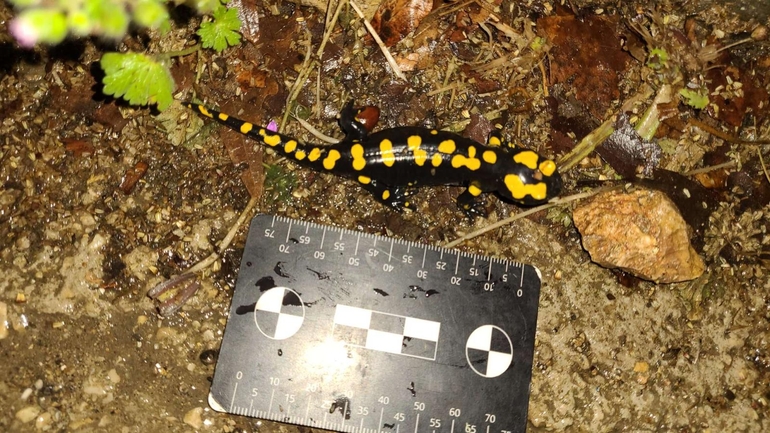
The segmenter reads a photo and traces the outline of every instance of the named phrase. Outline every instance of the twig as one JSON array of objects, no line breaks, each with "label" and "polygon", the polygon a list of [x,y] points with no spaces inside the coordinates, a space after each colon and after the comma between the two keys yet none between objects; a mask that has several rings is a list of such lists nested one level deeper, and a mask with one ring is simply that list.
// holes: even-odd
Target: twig
[{"label": "twig", "polygon": [[308,122],[296,116],[292,116],[297,122],[315,137],[320,140],[329,143],[337,143],[341,140],[326,135],[319,131]]},{"label": "twig", "polygon": [[201,42],[190,47],[181,50],[164,53],[161,55],[167,58],[180,57],[188,55],[200,50],[201,48]]},{"label": "twig", "polygon": [[548,203],[537,207],[532,208],[490,225],[465,235],[443,246],[447,248],[452,248],[466,241],[490,231],[511,223],[517,220],[538,212],[563,204],[593,196],[599,193],[622,187],[620,186],[613,186],[609,187],[598,188],[589,192],[576,194],[552,200]]},{"label": "twig", "polygon": [[733,160],[720,164],[715,165],[692,170],[691,170],[682,174],[685,176],[690,176],[698,174],[706,173],[717,170],[727,168],[732,168],[736,166],[737,162]]},{"label": "twig", "polygon": [[689,119],[689,123],[716,137],[721,139],[729,143],[735,144],[754,145],[761,145],[770,144],[770,140],[761,140],[749,141],[740,139],[718,130],[715,128],[705,123],[693,118],[694,119]]},{"label": "twig", "polygon": [[770,183],[770,175],[768,175],[768,173],[767,168],[763,159],[762,153],[760,149],[758,149],[758,153],[760,161],[766,180]]},{"label": "twig", "polygon": [[246,207],[240,215],[237,221],[230,229],[225,237],[220,242],[217,246],[217,251],[212,253],[207,257],[188,269],[185,273],[193,273],[201,271],[205,269],[215,261],[219,259],[221,252],[228,248],[237,233],[238,230],[250,215],[252,210],[256,205],[259,199],[251,198]]},{"label": "twig", "polygon": [[303,87],[305,81],[311,72],[311,68],[310,64],[312,59],[311,51],[312,47],[312,38],[309,31],[305,30],[307,41],[307,46],[304,60],[297,78],[287,98],[286,107],[278,129],[279,132],[283,131],[290,113],[290,109]]},{"label": "twig", "polygon": [[543,97],[549,97],[548,82],[548,78],[545,67],[544,63],[544,59],[540,59],[542,61],[538,62],[538,66],[541,72],[542,78]]},{"label": "twig", "polygon": [[[308,40],[305,57],[297,79],[294,84],[287,99],[286,108],[280,125],[279,126],[279,131],[283,130],[290,112],[290,108],[302,89],[305,81],[312,71],[311,59],[312,39],[310,32],[306,30]],[[315,56],[316,58],[321,59],[326,45],[330,38],[331,33],[338,19],[341,9],[345,2],[341,0],[338,4],[334,14],[327,24],[324,35]]]},{"label": "twig", "polygon": [[401,79],[405,81],[407,80],[405,76],[397,64],[394,58],[368,20],[364,16],[362,11],[354,0],[349,0],[349,3],[363,22],[368,31],[383,53],[397,78]]}]

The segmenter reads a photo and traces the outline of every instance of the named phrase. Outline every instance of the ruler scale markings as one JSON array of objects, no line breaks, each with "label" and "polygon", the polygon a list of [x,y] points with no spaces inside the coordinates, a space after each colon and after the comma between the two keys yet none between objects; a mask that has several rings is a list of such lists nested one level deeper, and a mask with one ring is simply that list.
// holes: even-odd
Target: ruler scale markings
[{"label": "ruler scale markings", "polygon": [[[244,257],[211,390],[211,406],[223,410],[218,402],[230,403],[228,412],[288,423],[355,433],[400,433],[400,424],[404,423],[410,433],[452,433],[459,422],[458,433],[463,433],[462,422],[480,427],[480,433],[524,433],[541,273],[528,265],[501,259],[282,217],[260,215],[253,220],[244,251]],[[404,380],[417,380],[439,384],[441,390],[419,399],[430,409],[417,413],[409,394],[403,396]],[[366,325],[335,324],[334,312],[338,304],[371,316]],[[322,254],[327,230],[338,235],[341,242],[348,234],[356,236],[355,248],[336,249],[332,256]],[[418,422],[423,418],[442,418],[441,414],[462,406],[462,419],[452,416],[450,431]],[[435,301],[414,297],[408,288],[418,282],[423,288],[443,287]],[[319,244],[302,239],[288,250],[280,251],[282,229],[287,231],[285,242],[292,241],[292,231],[320,240]],[[423,248],[422,268],[417,275],[411,270],[415,263],[401,257],[404,251],[412,258],[411,248]],[[306,411],[301,413],[301,400],[272,411],[276,393],[281,403],[284,395],[305,399]],[[450,271],[443,254],[457,255],[452,278],[442,272],[428,272],[426,267]],[[370,266],[348,266],[360,250],[366,253]],[[267,289],[253,283],[268,276],[275,281],[275,287]],[[495,289],[475,297],[482,284],[494,281]],[[498,415],[494,431],[484,418],[484,412]],[[462,305],[470,314],[457,315],[451,306]],[[366,382],[361,382],[361,362],[367,362]],[[278,239],[265,237],[265,230],[273,227]],[[272,393],[261,392],[257,398],[251,396],[251,389],[268,390]],[[385,395],[391,399],[384,407],[376,402]],[[522,268],[518,280],[509,265]],[[245,321],[242,310],[249,305],[252,312]],[[467,389],[460,397],[449,389]],[[443,350],[437,351],[439,327]],[[324,384],[319,390],[309,390],[313,383]],[[279,260],[283,264],[279,274],[274,265]],[[298,404],[299,412],[291,415],[292,405]],[[297,330],[288,333],[287,323]],[[239,371],[245,378],[235,380]],[[390,418],[383,417],[387,406]],[[373,411],[381,407],[379,418]],[[482,272],[485,261],[490,268]],[[306,226],[298,232],[297,224]],[[271,379],[281,378],[280,385]]]},{"label": "ruler scale markings", "polygon": [[286,238],[285,242],[288,243],[290,239],[290,235],[292,226],[292,222],[290,221],[288,226]]},{"label": "ruler scale markings", "polygon": [[454,274],[457,275],[459,267],[460,255],[461,255],[458,251],[457,256],[456,265],[455,267]]},{"label": "ruler scale markings", "polygon": [[232,397],[230,405],[231,409],[234,405],[234,403],[237,391],[238,383],[239,382],[236,382],[233,389]]}]

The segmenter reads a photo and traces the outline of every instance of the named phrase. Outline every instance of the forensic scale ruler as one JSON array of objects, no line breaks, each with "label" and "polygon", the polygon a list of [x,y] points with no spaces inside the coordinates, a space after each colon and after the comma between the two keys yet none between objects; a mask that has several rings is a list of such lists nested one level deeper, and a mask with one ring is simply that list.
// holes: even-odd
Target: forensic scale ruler
[{"label": "forensic scale ruler", "polygon": [[260,215],[252,220],[209,398],[210,407],[218,411],[331,430],[359,433],[500,433],[525,432],[540,285],[540,271],[529,265],[274,216]]}]

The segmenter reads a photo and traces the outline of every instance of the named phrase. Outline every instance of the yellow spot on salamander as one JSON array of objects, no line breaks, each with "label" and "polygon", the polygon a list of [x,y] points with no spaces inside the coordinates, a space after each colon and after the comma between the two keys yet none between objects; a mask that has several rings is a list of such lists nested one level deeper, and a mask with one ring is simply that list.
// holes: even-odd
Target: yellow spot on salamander
[{"label": "yellow spot on salamander", "polygon": [[544,160],[539,166],[540,171],[546,176],[549,177],[556,171],[556,164],[551,160]]},{"label": "yellow spot on salamander", "polygon": [[390,191],[388,190],[384,190],[382,194],[382,200],[387,200],[390,196]]},{"label": "yellow spot on salamander", "polygon": [[[323,161],[323,165],[325,169],[329,170],[333,170],[336,164],[336,161],[341,157],[340,152],[335,149],[331,149],[328,153],[327,157]],[[311,154],[312,156],[312,151]]]},{"label": "yellow spot on salamander", "polygon": [[290,140],[285,143],[284,150],[287,154],[295,151],[297,147],[297,141],[293,140]]},{"label": "yellow spot on salamander", "polygon": [[221,121],[228,121],[226,120],[230,117],[226,114],[224,113],[220,113],[219,112],[218,117]]},{"label": "yellow spot on salamander", "polygon": [[296,151],[295,156],[296,159],[301,161],[302,160],[307,156],[305,151],[301,150],[297,150],[299,151]]},{"label": "yellow spot on salamander", "polygon": [[353,158],[352,167],[353,165],[354,170],[359,171],[363,169],[366,165],[366,161],[364,157],[364,147],[360,144],[354,144],[351,148],[351,154]]},{"label": "yellow spot on salamander", "polygon": [[545,183],[541,182],[534,184],[524,184],[519,176],[514,174],[504,176],[504,182],[512,197],[513,198],[519,200],[528,195],[537,200],[544,200],[547,196],[547,187]]},{"label": "yellow spot on salamander", "polygon": [[392,142],[387,139],[383,139],[380,144],[380,150],[383,164],[388,167],[392,167],[394,164],[396,159],[393,150]]},{"label": "yellow spot on salamander", "polygon": [[253,124],[252,124],[248,122],[244,122],[240,127],[240,132],[243,134],[248,134],[253,128]]},{"label": "yellow spot on salamander", "polygon": [[468,158],[463,155],[459,154],[454,155],[451,160],[451,163],[454,168],[459,168],[465,166],[470,170],[474,171],[479,169],[481,165],[481,161],[476,157],[476,146],[469,146],[468,151]]},{"label": "yellow spot on salamander", "polygon": [[499,137],[493,135],[489,137],[487,145],[495,147],[497,146],[501,146],[501,141]]},{"label": "yellow spot on salamander", "polygon": [[281,143],[281,137],[277,135],[264,134],[263,138],[264,142],[269,145],[274,147],[275,146]]},{"label": "yellow spot on salamander", "polygon": [[434,167],[437,167],[442,163],[443,159],[441,155],[442,154],[437,153],[432,156],[431,162]]},{"label": "yellow spot on salamander", "polygon": [[200,105],[197,106],[198,109],[201,114],[210,118],[213,118],[213,116],[204,106]]},{"label": "yellow spot on salamander", "polygon": [[438,131],[434,129],[435,130],[431,130],[430,133],[432,135],[437,135],[438,133]]},{"label": "yellow spot on salamander", "polygon": [[371,178],[366,176],[365,176],[362,175],[358,177],[358,181],[362,184],[368,184],[371,182]]},{"label": "yellow spot on salamander", "polygon": [[537,169],[537,163],[539,156],[533,151],[526,150],[518,153],[513,157],[514,161],[518,163],[522,164],[533,170]]},{"label": "yellow spot on salamander", "polygon": [[309,161],[313,162],[319,159],[322,153],[321,149],[319,148],[313,148],[310,152],[308,157]]},{"label": "yellow spot on salamander", "polygon": [[414,162],[419,166],[423,166],[427,158],[427,152],[423,149],[419,148],[422,142],[422,137],[416,135],[408,137],[407,142],[408,149],[413,152]]},{"label": "yellow spot on salamander", "polygon": [[497,159],[497,156],[495,152],[491,150],[485,150],[482,155],[482,159],[486,162],[490,164],[495,164]]},{"label": "yellow spot on salamander", "polygon": [[439,144],[437,148],[439,152],[446,154],[450,154],[454,153],[456,149],[456,145],[454,141],[452,140],[444,140]]},{"label": "yellow spot on salamander", "polygon": [[420,136],[416,135],[412,135],[407,138],[407,142],[408,148],[410,151],[414,151],[416,149],[420,146],[422,142],[422,138]]},{"label": "yellow spot on salamander", "polygon": [[468,187],[468,192],[475,197],[479,196],[482,192],[482,191],[478,186],[474,184],[470,184]]}]

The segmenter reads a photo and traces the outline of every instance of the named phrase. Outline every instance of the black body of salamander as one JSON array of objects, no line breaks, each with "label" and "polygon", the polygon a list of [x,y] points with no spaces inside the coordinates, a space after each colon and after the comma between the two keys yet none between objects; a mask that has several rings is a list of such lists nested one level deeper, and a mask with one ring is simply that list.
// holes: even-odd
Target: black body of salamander
[{"label": "black body of salamander", "polygon": [[418,127],[398,127],[371,133],[356,116],[362,111],[354,109],[351,100],[340,114],[340,124],[346,135],[345,139],[333,145],[308,144],[197,104],[184,103],[190,108],[264,144],[297,163],[324,172],[329,172],[356,180],[380,202],[397,210],[414,207],[409,199],[416,187],[435,185],[460,185],[468,187],[457,197],[457,205],[470,217],[486,214],[479,196],[484,193],[495,192],[504,198],[525,205],[538,205],[560,194],[562,181],[554,162],[530,150],[503,147],[499,135],[493,134],[485,145],[453,133]]}]

